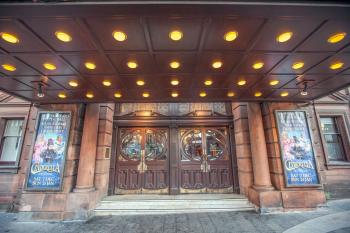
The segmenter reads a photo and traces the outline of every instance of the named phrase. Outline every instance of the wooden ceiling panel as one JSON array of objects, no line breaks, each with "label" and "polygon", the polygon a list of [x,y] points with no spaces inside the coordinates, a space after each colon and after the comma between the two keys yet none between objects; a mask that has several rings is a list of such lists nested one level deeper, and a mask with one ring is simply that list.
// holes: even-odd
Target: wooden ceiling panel
[{"label": "wooden ceiling panel", "polygon": [[[237,53],[233,54],[223,53],[214,53],[204,52],[201,57],[200,55],[199,63],[197,69],[200,73],[204,73],[223,74],[229,74],[233,68],[243,56],[243,54]],[[212,67],[212,63],[216,61],[220,61],[222,62],[222,66],[221,67],[216,69]]]},{"label": "wooden ceiling panel", "polygon": [[[152,46],[155,51],[160,50],[196,50],[199,45],[200,35],[203,21],[202,18],[187,18],[179,17],[169,18],[153,17],[148,19],[152,44]],[[181,40],[176,41],[170,40],[169,33],[174,30],[178,30],[182,32],[183,36]]]},{"label": "wooden ceiling panel", "polygon": [[[4,55],[0,55],[0,71],[5,74],[10,76],[15,75],[13,76],[20,75],[38,75],[38,73],[34,70],[25,64],[21,62],[17,59],[13,58],[9,56]],[[4,65],[7,64],[12,66],[16,69],[13,71],[9,71],[4,69],[3,65]]]},{"label": "wooden ceiling panel", "polygon": [[[208,30],[208,34],[205,45],[205,49],[212,50],[233,50],[242,51],[246,49],[250,41],[263,21],[263,19],[245,18],[226,18],[217,18],[212,21]],[[233,41],[226,41],[224,38],[225,34],[231,31],[235,31],[238,33],[238,37]]]},{"label": "wooden ceiling panel", "polygon": [[[109,55],[110,58],[120,74],[148,74],[153,72],[155,68],[154,69],[155,65],[151,56],[147,54],[135,54],[129,53],[131,54],[115,54]],[[137,67],[134,69],[128,67],[127,64],[130,60],[137,63]]]},{"label": "wooden ceiling panel", "polygon": [[36,38],[36,37],[31,34],[20,21],[13,20],[9,19],[0,19],[0,33],[1,33],[5,32],[13,35],[17,37],[19,41],[18,43],[10,43],[3,41],[5,40],[0,39],[0,47],[4,49],[9,52],[26,52],[33,51],[37,52],[42,51],[48,51],[47,47],[39,41]]},{"label": "wooden ceiling panel", "polygon": [[306,81],[307,81],[307,85],[308,87],[312,87],[325,80],[329,78],[331,76],[327,75],[302,75],[298,76],[294,79],[282,87],[285,88],[294,88],[301,89],[304,87],[303,82]]},{"label": "wooden ceiling panel", "polygon": [[[24,54],[22,55],[18,55],[19,58],[42,73],[46,75],[70,75],[75,74],[75,71],[74,71],[66,64],[60,59],[57,56],[49,54]],[[53,70],[49,70],[45,68],[44,68],[44,63],[49,63],[55,66],[57,68]]]},{"label": "wooden ceiling panel", "polygon": [[344,85],[345,86],[349,86],[350,84],[350,75],[341,75],[339,76],[333,77],[326,80],[322,82],[320,82],[312,88],[325,89],[332,90]]},{"label": "wooden ceiling panel", "polygon": [[[317,27],[321,23],[317,20],[313,20],[309,18],[296,19],[290,18],[274,18],[269,21],[264,29],[262,35],[259,39],[254,48],[254,50],[273,51],[291,51]],[[291,39],[289,41],[282,43],[277,41],[277,37],[282,34],[288,32],[293,32]]]},{"label": "wooden ceiling panel", "polygon": [[[269,54],[257,53],[253,53],[248,55],[248,56],[242,64],[238,67],[237,72],[237,73],[248,74],[260,74],[265,73],[272,69],[283,57],[284,59],[284,55],[278,54]],[[261,62],[263,63],[263,67],[259,69],[254,69],[253,66],[255,63],[259,63]]]},{"label": "wooden ceiling panel", "polygon": [[[350,21],[342,20],[331,20],[327,22],[316,32],[306,41],[298,48],[298,51],[337,51],[348,43],[349,43],[350,29]],[[330,36],[340,32],[344,32],[347,34],[344,40],[340,41],[340,42],[332,44],[327,42],[327,41]]]},{"label": "wooden ceiling panel", "polygon": [[[167,54],[157,54],[155,55],[156,65],[157,69],[161,72],[168,73],[190,73],[194,72],[196,64],[196,55],[194,54],[188,54],[174,53],[171,53]],[[180,67],[175,69],[170,67],[170,63],[174,61],[176,61],[180,63]]]},{"label": "wooden ceiling panel", "polygon": [[[49,44],[54,50],[59,51],[79,51],[96,50],[91,41],[88,34],[83,30],[82,30],[77,21],[71,18],[60,18],[57,17],[53,18],[43,18],[27,19],[26,22],[35,32],[37,34]],[[58,39],[55,34],[57,32],[62,32],[66,33],[71,36],[71,42],[63,42]]]},{"label": "wooden ceiling panel", "polygon": [[[295,53],[285,59],[270,72],[273,74],[301,74],[303,73],[311,67],[315,65],[330,55],[323,53]],[[303,67],[299,69],[294,69],[292,68],[293,64],[301,62],[305,63]]]},{"label": "wooden ceiling panel", "polygon": [[24,90],[28,90],[28,91],[32,90],[32,88],[12,78],[4,77],[0,77],[0,88],[3,90],[13,91]]},{"label": "wooden ceiling panel", "polygon": [[[114,70],[112,66],[108,61],[105,56],[102,55],[97,53],[81,53],[83,54],[73,55],[65,55],[64,58],[68,60],[70,64],[71,64],[82,74],[88,75],[89,74],[113,74]],[[86,63],[91,63],[95,65],[95,69],[88,69],[85,64]]]},{"label": "wooden ceiling panel", "polygon": [[[94,18],[92,17],[87,19],[87,22],[92,31],[102,45],[104,50],[117,50],[126,51],[124,50],[132,51],[139,50],[143,51],[147,50],[147,47],[143,27],[140,23],[140,19],[136,17],[134,18],[123,17],[99,18]],[[114,39],[113,34],[116,31],[120,31],[125,33],[127,37],[125,41],[120,42]]]},{"label": "wooden ceiling panel", "polygon": [[[348,54],[342,53],[344,54],[339,54],[331,57],[318,65],[307,72],[309,74],[336,74],[345,70],[350,67],[350,54]],[[343,65],[341,68],[337,69],[330,69],[330,67],[333,63],[334,64],[339,62],[344,64]]]}]

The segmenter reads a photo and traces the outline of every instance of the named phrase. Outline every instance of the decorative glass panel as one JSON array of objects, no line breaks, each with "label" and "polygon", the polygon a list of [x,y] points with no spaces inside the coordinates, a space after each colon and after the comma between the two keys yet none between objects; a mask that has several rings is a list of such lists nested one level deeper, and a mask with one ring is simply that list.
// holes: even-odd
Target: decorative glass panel
[{"label": "decorative glass panel", "polygon": [[132,131],[125,131],[125,133],[122,137],[121,142],[121,153],[122,157],[126,160],[130,160],[139,161],[141,160],[141,149],[142,151],[141,144],[142,136],[140,130],[136,130]]},{"label": "decorative glass panel", "polygon": [[0,161],[7,162],[16,162],[20,144],[20,143],[23,127],[23,120],[21,119],[15,119],[11,120],[7,120],[6,122],[6,126],[5,128],[1,146],[2,148],[1,152]]},{"label": "decorative glass panel", "polygon": [[326,133],[338,133],[338,131],[336,127],[335,119],[332,117],[323,118],[325,117],[321,118],[321,127],[323,132]]},{"label": "decorative glass panel", "polygon": [[167,141],[167,137],[166,133],[162,130],[153,130],[150,129],[146,130],[145,152],[145,156],[146,160],[165,160],[166,158],[167,144],[166,146]]},{"label": "decorative glass panel", "polygon": [[206,129],[206,144],[207,150],[208,160],[216,160],[221,158],[225,153],[225,148],[226,144],[225,135],[221,132],[217,130],[212,129],[208,129],[207,131]]},{"label": "decorative glass panel", "polygon": [[182,134],[181,145],[181,154],[182,160],[193,160],[200,161],[202,157],[203,153],[202,136],[202,134],[200,130],[192,129],[191,130],[187,130]]}]

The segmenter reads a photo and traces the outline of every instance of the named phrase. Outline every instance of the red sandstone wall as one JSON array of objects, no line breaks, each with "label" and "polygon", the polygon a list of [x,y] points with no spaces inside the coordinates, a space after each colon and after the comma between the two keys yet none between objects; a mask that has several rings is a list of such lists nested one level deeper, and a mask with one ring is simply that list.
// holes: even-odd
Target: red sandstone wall
[{"label": "red sandstone wall", "polygon": [[238,171],[239,180],[240,192],[247,195],[249,187],[253,184],[253,175],[251,155],[249,130],[247,110],[247,103],[232,103],[232,107],[234,122],[235,144],[236,148],[236,152]]}]

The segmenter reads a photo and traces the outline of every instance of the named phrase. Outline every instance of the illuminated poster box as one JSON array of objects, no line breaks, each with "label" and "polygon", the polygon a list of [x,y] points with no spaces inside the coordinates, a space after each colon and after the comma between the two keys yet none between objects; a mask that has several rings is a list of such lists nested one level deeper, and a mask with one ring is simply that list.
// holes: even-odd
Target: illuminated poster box
[{"label": "illuminated poster box", "polygon": [[38,114],[36,126],[36,132],[31,152],[32,154],[30,162],[30,166],[27,177],[26,186],[26,190],[44,190],[57,191],[61,190],[65,161],[67,150],[71,117],[71,112],[39,112]]}]

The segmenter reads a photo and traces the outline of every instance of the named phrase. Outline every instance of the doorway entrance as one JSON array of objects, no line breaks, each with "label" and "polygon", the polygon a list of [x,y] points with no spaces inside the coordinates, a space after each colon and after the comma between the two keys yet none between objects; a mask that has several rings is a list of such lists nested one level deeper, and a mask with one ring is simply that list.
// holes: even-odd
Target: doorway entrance
[{"label": "doorway entrance", "polygon": [[229,151],[229,144],[227,128],[223,127],[203,127],[199,128],[181,128],[179,132],[180,148],[180,193],[229,193],[233,192],[231,157]]}]

